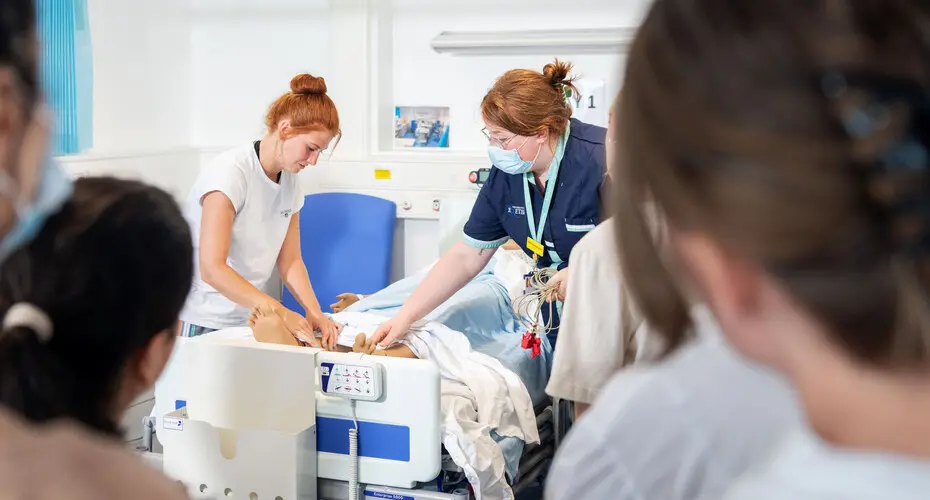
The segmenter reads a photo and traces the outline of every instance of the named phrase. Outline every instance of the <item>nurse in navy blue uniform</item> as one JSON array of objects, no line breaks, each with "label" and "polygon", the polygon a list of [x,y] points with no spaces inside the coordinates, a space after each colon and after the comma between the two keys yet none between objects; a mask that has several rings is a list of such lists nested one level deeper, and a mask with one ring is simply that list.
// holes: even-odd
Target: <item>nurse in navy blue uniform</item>
[{"label": "nurse in navy blue uniform", "polygon": [[[494,168],[480,192],[464,230],[464,239],[443,255],[394,318],[384,323],[373,336],[375,341],[387,346],[406,333],[412,323],[424,317],[449,298],[485,267],[497,249],[512,238],[529,256],[535,258],[538,267],[557,268],[558,272],[550,281],[560,283],[559,299],[564,300],[565,283],[572,249],[581,238],[602,220],[601,194],[605,186],[605,129],[573,119],[566,94],[575,89],[569,76],[571,64],[557,60],[539,72],[522,69],[509,71],[499,78],[482,101],[482,115],[486,126],[483,131],[489,140],[488,152]],[[555,343],[559,322],[558,313],[549,319],[548,308],[543,308],[544,322],[550,324],[549,341]]]}]

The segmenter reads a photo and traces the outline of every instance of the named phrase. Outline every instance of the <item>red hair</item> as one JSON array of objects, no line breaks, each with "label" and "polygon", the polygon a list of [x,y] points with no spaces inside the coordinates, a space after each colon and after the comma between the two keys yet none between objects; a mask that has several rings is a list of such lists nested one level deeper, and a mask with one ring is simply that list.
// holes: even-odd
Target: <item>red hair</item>
[{"label": "red hair", "polygon": [[282,95],[274,101],[267,112],[265,123],[269,133],[275,130],[282,120],[288,120],[292,129],[289,135],[296,135],[313,131],[327,131],[336,136],[341,136],[341,132],[338,112],[334,103],[326,93],[327,89],[325,79],[308,74],[299,74],[291,79],[290,84],[291,91]]},{"label": "red hair", "polygon": [[498,79],[483,99],[481,106],[482,115],[485,121],[499,126],[510,132],[523,136],[533,136],[545,130],[549,131],[551,137],[561,136],[565,131],[572,114],[572,110],[566,99],[566,90],[578,91],[573,83],[574,77],[568,77],[573,65],[556,59],[553,63],[547,64],[541,73],[536,71],[524,69],[516,69],[508,71]]}]

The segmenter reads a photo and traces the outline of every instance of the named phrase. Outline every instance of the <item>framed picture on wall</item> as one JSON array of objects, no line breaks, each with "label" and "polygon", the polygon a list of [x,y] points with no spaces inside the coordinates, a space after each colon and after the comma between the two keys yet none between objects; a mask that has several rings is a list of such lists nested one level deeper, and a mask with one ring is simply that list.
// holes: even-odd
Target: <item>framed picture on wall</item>
[{"label": "framed picture on wall", "polygon": [[395,149],[422,148],[449,148],[450,107],[422,106],[396,106],[394,120],[394,139]]}]

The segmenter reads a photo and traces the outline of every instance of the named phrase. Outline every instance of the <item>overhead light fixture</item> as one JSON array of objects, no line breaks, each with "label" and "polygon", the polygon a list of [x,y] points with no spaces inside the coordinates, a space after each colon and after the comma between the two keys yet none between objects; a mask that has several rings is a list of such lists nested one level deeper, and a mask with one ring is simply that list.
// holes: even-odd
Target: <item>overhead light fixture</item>
[{"label": "overhead light fixture", "polygon": [[438,53],[461,55],[551,54],[603,53],[621,53],[627,50],[635,34],[636,28],[600,28],[596,29],[542,30],[511,31],[507,32],[452,31],[442,32],[431,41],[431,47]]}]

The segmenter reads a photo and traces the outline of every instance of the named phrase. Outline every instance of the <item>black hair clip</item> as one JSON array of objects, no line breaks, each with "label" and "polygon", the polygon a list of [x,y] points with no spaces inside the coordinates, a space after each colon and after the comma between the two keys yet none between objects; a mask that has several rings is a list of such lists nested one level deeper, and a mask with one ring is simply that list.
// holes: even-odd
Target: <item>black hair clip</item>
[{"label": "black hair clip", "polygon": [[930,93],[919,81],[866,72],[831,71],[824,74],[819,80],[821,91],[836,107],[842,127],[853,142],[867,140],[889,127],[895,110],[901,108],[906,109],[908,123],[901,136],[877,153],[872,161],[858,163],[863,175],[868,198],[890,224],[889,228],[898,250],[908,254],[930,254]]}]

